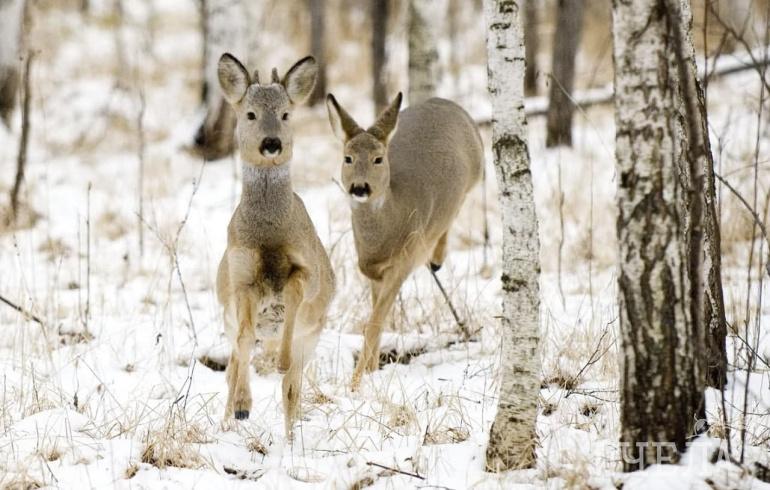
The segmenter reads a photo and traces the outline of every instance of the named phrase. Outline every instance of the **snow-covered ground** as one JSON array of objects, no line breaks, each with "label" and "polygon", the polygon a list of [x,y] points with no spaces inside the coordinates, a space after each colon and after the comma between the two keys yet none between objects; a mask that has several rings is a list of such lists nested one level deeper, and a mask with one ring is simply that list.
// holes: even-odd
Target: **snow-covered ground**
[{"label": "snow-covered ground", "polygon": [[[43,326],[0,304],[0,488],[106,488],[365,488],[537,488],[612,488],[624,481],[627,488],[770,488],[743,470],[756,461],[769,464],[770,392],[768,366],[759,361],[747,381],[745,345],[730,336],[732,370],[725,394],[734,455],[739,455],[744,393],[748,392],[746,465],[707,461],[720,440],[702,437],[681,466],[656,467],[629,477],[619,474],[614,193],[614,126],[610,107],[576,115],[575,149],[544,150],[544,121],[530,121],[530,145],[542,244],[542,386],[537,468],[494,475],[483,472],[487,434],[496,410],[500,351],[496,317],[499,313],[499,222],[493,178],[472,193],[456,223],[446,266],[438,274],[471,330],[479,330],[477,342],[462,343],[454,321],[427,269],[415,272],[402,289],[382,348],[401,358],[366,377],[358,393],[347,388],[362,340],[358,329],[369,313],[369,292],[356,264],[347,200],[336,184],[341,152],[329,128],[324,107],[297,112],[293,180],[333,261],[338,289],[315,359],[306,371],[301,413],[293,445],[283,437],[279,374],[255,360],[254,407],[249,421],[222,423],[226,391],[223,364],[230,353],[213,287],[216,267],[225,247],[226,225],[239,196],[239,167],[235,159],[205,164],[184,149],[201,117],[198,106],[200,49],[196,1],[164,0],[149,8],[146,2],[126,2],[126,25],[116,43],[116,19],[108,7],[94,0],[87,21],[74,9],[49,6],[35,10],[32,133],[24,199],[38,215],[33,227],[0,233],[0,293],[42,318]],[[770,358],[769,309],[762,297],[756,267],[747,281],[751,224],[738,203],[723,189],[725,284],[729,320],[765,360]],[[749,71],[711,84],[711,123],[721,173],[751,197],[758,82]],[[488,114],[483,61],[475,58],[455,84],[444,83],[474,115]],[[364,79],[345,84],[346,69],[332,67],[330,90],[363,122],[373,117]],[[11,185],[19,131],[19,115],[11,132],[0,126],[0,191],[4,197]],[[266,32],[264,71],[276,64],[284,71],[303,51]],[[144,94],[144,186],[140,220],[138,130],[140,92]],[[707,393],[712,437],[725,436],[720,394]],[[344,68],[366,45],[341,44]],[[760,205],[768,191],[767,163],[760,157]],[[486,207],[491,231],[491,247],[485,251],[482,231]],[[760,155],[768,155],[769,134],[762,131]],[[464,34],[482,44],[483,32]]]}]

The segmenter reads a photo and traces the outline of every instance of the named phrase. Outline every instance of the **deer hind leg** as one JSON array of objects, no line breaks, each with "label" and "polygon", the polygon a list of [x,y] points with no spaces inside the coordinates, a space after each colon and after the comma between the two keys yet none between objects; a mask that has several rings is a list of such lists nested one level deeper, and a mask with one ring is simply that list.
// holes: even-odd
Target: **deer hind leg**
[{"label": "deer hind leg", "polygon": [[241,291],[237,293],[236,304],[237,332],[228,370],[227,377],[229,390],[228,395],[228,405],[226,411],[226,415],[232,414],[238,420],[248,419],[252,403],[249,380],[250,374],[249,363],[256,339],[253,318],[253,305],[254,299],[249,291]]},{"label": "deer hind leg", "polygon": [[238,377],[238,366],[235,346],[233,349],[226,371],[226,379],[228,387],[228,393],[225,412],[225,419],[228,419],[233,416],[234,410],[234,395],[236,391],[236,381]]},{"label": "deer hind leg", "polygon": [[293,441],[293,423],[298,418],[302,389],[302,379],[304,367],[311,358],[318,342],[324,321],[320,320],[316,322],[307,324],[303,322],[302,329],[299,329],[291,344],[291,363],[287,372],[284,376],[282,384],[282,395],[284,411],[285,429],[286,438]]},{"label": "deer hind leg", "polygon": [[429,265],[432,271],[435,272],[439,270],[442,266],[446,258],[447,252],[447,248],[448,230],[441,235],[441,236],[436,243],[433,252]]},{"label": "deer hind leg", "polygon": [[284,325],[282,331],[277,364],[279,373],[285,373],[289,370],[292,363],[292,343],[299,306],[303,299],[305,280],[305,273],[301,271],[295,271],[289,278],[283,290],[284,310]]}]

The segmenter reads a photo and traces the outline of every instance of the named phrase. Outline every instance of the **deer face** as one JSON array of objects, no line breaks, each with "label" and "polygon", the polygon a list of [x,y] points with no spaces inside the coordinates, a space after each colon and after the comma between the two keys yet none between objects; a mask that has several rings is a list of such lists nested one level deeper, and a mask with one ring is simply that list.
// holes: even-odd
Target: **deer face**
[{"label": "deer face", "polygon": [[336,135],[344,144],[344,152],[341,175],[344,188],[355,202],[362,202],[376,201],[388,191],[390,183],[390,174],[387,150],[389,138],[396,125],[397,119],[402,97],[400,92],[392,103],[378,118],[374,125],[364,131],[339,104],[331,94],[327,98],[327,106],[332,127]]},{"label": "deer face", "polygon": [[224,54],[220,59],[218,69],[219,81],[226,99],[232,106],[237,116],[237,127],[235,133],[243,162],[258,167],[266,167],[282,165],[292,159],[293,133],[290,122],[292,112],[295,106],[304,102],[313,89],[317,71],[316,61],[310,56],[298,61],[281,80],[274,68],[270,84],[261,85],[257,73],[251,78],[243,65],[230,54]]}]

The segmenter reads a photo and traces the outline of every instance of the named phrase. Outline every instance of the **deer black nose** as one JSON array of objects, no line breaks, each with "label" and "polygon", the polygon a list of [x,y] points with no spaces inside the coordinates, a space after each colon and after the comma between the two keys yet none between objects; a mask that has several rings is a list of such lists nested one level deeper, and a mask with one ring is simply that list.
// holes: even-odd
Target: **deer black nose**
[{"label": "deer black nose", "polygon": [[352,184],[349,191],[353,196],[360,197],[368,197],[371,193],[371,189],[368,183],[364,183],[366,184],[360,185]]},{"label": "deer black nose", "polygon": [[269,137],[263,139],[260,148],[260,152],[265,156],[276,156],[281,153],[282,148],[282,144],[280,139],[276,138]]}]

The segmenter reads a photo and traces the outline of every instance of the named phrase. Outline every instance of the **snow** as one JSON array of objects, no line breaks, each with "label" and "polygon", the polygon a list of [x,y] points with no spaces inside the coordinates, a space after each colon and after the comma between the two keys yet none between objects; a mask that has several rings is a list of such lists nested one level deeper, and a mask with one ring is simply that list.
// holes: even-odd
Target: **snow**
[{"label": "snow", "polygon": [[[333,262],[338,290],[315,358],[306,371],[301,416],[293,445],[284,439],[279,373],[259,364],[251,382],[255,405],[247,422],[223,422],[226,387],[224,372],[207,367],[200,359],[224,363],[230,354],[213,288],[217,264],[225,247],[226,226],[240,193],[239,164],[231,158],[205,165],[185,149],[201,117],[199,102],[200,43],[195,2],[176,1],[127,6],[123,33],[131,79],[116,83],[114,24],[109,6],[94,0],[89,20],[64,7],[46,6],[35,25],[36,59],[32,75],[34,94],[28,173],[22,199],[42,215],[34,227],[0,234],[0,293],[46,320],[44,328],[0,304],[0,486],[26,483],[65,488],[349,488],[357,483],[374,489],[427,486],[457,488],[616,488],[709,488],[770,488],[745,471],[755,460],[768,465],[767,428],[770,424],[768,368],[760,363],[746,382],[746,351],[736,339],[730,343],[732,370],[726,393],[729,420],[737,427],[747,385],[748,400],[746,466],[708,458],[719,440],[703,438],[679,466],[655,466],[627,477],[619,473],[615,260],[614,128],[611,110],[601,107],[576,115],[575,149],[544,149],[544,120],[530,120],[530,147],[542,246],[542,385],[537,468],[495,475],[483,472],[487,435],[496,410],[500,349],[496,318],[500,312],[499,255],[500,233],[493,178],[487,184],[491,248],[484,251],[482,187],[470,194],[453,230],[448,261],[438,274],[460,314],[479,335],[475,342],[460,342],[457,327],[427,269],[416,271],[404,285],[382,346],[410,359],[390,363],[365,378],[358,393],[348,389],[355,358],[361,347],[360,327],[369,314],[369,291],[356,265],[348,201],[332,179],[338,178],[340,149],[329,128],[324,107],[297,111],[292,176]],[[711,126],[728,177],[750,196],[750,172],[742,169],[750,160],[756,128],[756,75],[745,71],[711,84]],[[741,234],[744,212],[723,189],[726,254],[726,290],[730,319],[744,332],[748,243]],[[441,84],[478,118],[489,111],[483,60],[475,59],[455,83]],[[372,117],[364,79],[345,69],[330,75],[330,87],[363,123]],[[748,337],[767,358],[770,354],[767,301],[756,318],[757,278],[752,279]],[[144,222],[139,222],[137,134],[139,86],[146,96]],[[0,175],[0,194],[10,188],[19,130],[18,112],[11,131],[0,126],[0,160],[9,163]],[[285,69],[300,51],[277,33],[266,57]],[[712,390],[707,393],[709,421],[718,426],[722,398]],[[352,65],[362,46],[345,40],[343,66]],[[148,446],[170,455],[169,466],[146,456]],[[151,53],[143,49],[147,26],[156,26]],[[563,229],[559,217],[559,192],[564,192]],[[740,444],[739,430],[732,429],[733,453]],[[491,177],[489,135],[484,131]],[[762,132],[763,155],[770,139]],[[395,40],[395,62],[403,50]],[[563,236],[561,271],[557,260]]]}]

